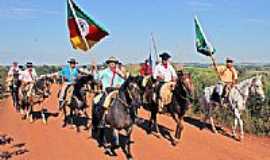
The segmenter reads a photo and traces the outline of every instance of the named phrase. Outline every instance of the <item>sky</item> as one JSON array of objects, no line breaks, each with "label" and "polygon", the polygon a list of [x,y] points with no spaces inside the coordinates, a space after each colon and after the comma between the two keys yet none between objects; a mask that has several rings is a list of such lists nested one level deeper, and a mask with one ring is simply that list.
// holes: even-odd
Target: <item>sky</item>
[{"label": "sky", "polygon": [[67,27],[66,0],[0,0],[0,64],[9,64],[13,61],[17,61],[22,64],[30,60],[35,64],[65,64],[70,57],[74,57],[82,64],[89,64],[94,62],[101,63],[110,56],[115,56],[120,59],[123,63],[135,63],[142,62],[149,55],[151,44],[150,34],[153,33],[155,38],[158,51],[160,53],[164,51],[169,52],[172,56],[172,61],[180,63],[189,62],[209,63],[210,59],[197,53],[194,46],[194,26],[193,17],[197,15],[209,40],[217,50],[215,57],[219,63],[223,62],[226,57],[231,57],[237,62],[262,62],[266,63],[270,62],[269,46],[270,44],[270,13],[269,8],[270,4],[270,0],[166,0],[113,0],[74,0],[86,13],[109,31],[110,35],[97,44],[92,50],[86,53],[73,49],[69,40],[69,33]]}]

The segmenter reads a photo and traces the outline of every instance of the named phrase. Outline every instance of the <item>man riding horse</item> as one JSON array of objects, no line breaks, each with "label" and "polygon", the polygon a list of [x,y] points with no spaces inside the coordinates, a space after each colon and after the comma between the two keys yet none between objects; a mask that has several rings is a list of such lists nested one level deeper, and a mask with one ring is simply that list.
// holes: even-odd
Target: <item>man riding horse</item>
[{"label": "man riding horse", "polygon": [[8,90],[8,91],[12,91],[12,80],[13,80],[15,76],[19,76],[19,75],[21,71],[19,67],[17,62],[13,62],[13,63],[8,72],[7,79],[6,79]]},{"label": "man riding horse", "polygon": [[[63,82],[62,87],[60,91],[59,98],[59,108],[62,109],[65,104],[69,105],[71,100],[71,97],[73,93],[74,88],[72,86],[78,78],[79,74],[79,71],[77,67],[75,65],[79,63],[73,58],[66,62],[70,64],[68,65],[64,66],[60,72],[61,77],[62,75]],[[69,89],[69,95],[67,92]]]},{"label": "man riding horse", "polygon": [[[167,97],[171,97],[171,92],[173,89],[174,83],[177,79],[177,75],[175,70],[171,64],[170,65],[169,59],[172,57],[167,53],[165,52],[160,55],[161,61],[162,59],[161,63],[156,66],[153,77],[158,81],[155,86],[157,95],[154,98],[156,102],[157,100],[159,107],[159,112],[163,112],[163,107],[165,102],[163,101],[170,101],[172,99]],[[171,87],[170,91],[167,90]],[[170,99],[170,100],[166,100],[166,99]],[[162,92],[164,91],[165,93]],[[163,88],[165,89],[162,89]]]},{"label": "man riding horse", "polygon": [[104,123],[105,111],[107,111],[110,104],[110,102],[109,100],[105,101],[107,96],[113,96],[112,94],[116,93],[117,92],[112,92],[118,89],[124,83],[124,79],[123,74],[116,65],[120,62],[114,57],[110,57],[107,61],[106,59],[106,63],[108,66],[107,68],[96,73],[95,74],[95,79],[99,81],[102,85],[102,92],[98,95],[95,97],[94,102],[100,104],[97,106],[101,106],[103,107],[102,109],[104,112],[102,112],[103,115],[102,118],[100,126],[101,125],[105,124]]},{"label": "man riding horse", "polygon": [[[222,104],[227,101],[227,98],[230,93],[231,88],[234,87],[235,83],[236,85],[238,81],[238,74],[236,70],[233,65],[233,60],[229,58],[227,58],[226,61],[226,66],[217,66],[217,71],[219,75],[221,81],[222,82],[217,84],[214,92],[211,99],[214,101]],[[223,84],[225,84],[224,85],[223,89],[221,89]]]},{"label": "man riding horse", "polygon": [[34,83],[37,78],[38,77],[36,72],[34,68],[33,69],[33,65],[32,62],[27,62],[26,66],[26,70],[25,70],[20,74],[19,78],[21,81],[22,82],[21,85],[22,86],[20,91],[21,95],[28,97],[28,98],[31,97]]}]

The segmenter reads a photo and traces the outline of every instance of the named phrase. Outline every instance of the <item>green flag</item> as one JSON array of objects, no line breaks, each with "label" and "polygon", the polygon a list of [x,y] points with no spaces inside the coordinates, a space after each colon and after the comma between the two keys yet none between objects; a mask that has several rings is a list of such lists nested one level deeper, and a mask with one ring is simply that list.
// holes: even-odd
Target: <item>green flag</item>
[{"label": "green flag", "polygon": [[196,47],[198,52],[204,55],[208,56],[212,56],[215,52],[216,51],[211,44],[207,39],[203,31],[199,21],[197,17],[195,16],[194,20],[195,22],[195,26],[196,42]]}]

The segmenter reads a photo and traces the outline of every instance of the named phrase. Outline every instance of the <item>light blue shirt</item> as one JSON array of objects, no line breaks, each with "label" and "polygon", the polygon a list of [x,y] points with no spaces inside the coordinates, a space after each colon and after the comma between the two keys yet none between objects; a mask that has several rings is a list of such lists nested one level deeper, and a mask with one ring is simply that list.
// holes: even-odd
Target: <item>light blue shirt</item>
[{"label": "light blue shirt", "polygon": [[77,68],[72,68],[68,65],[64,67],[63,67],[60,73],[62,75],[60,76],[66,77],[64,78],[68,81],[66,82],[74,82],[78,77],[78,75],[79,73]]},{"label": "light blue shirt", "polygon": [[109,87],[115,87],[123,84],[124,83],[124,79],[121,77],[116,73],[113,79],[113,72],[108,68],[98,72],[95,76],[96,81],[97,80],[100,80],[102,82],[103,90],[104,90]]}]

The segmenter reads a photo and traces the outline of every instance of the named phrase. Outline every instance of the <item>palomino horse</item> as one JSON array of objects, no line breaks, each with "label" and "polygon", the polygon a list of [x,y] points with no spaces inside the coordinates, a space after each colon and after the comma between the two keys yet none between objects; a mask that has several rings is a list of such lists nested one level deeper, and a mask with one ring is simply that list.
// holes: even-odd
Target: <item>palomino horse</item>
[{"label": "palomino horse", "polygon": [[[67,124],[67,107],[69,108],[70,112],[69,111],[69,116],[71,119],[71,124],[74,124],[74,118],[79,116],[80,111],[82,111],[87,119],[89,117],[86,111],[87,106],[86,97],[86,90],[85,86],[92,81],[94,80],[93,75],[83,75],[85,76],[80,76],[73,86],[72,86],[74,89],[70,96],[71,97],[70,102],[70,104],[65,103],[61,109],[62,109],[64,116],[64,122],[62,126],[63,127],[65,127]],[[79,129],[77,126],[77,131],[79,131]],[[69,88],[68,91],[66,92],[69,92]],[[86,127],[87,129],[87,126]]]},{"label": "palomino horse", "polygon": [[[48,77],[43,77],[38,79],[34,82],[30,97],[29,95],[28,97],[26,91],[22,91],[19,96],[20,104],[20,109],[22,114],[24,114],[23,119],[28,118],[30,119],[30,122],[33,122],[33,106],[42,102],[47,98],[49,97],[50,93],[51,79]],[[44,109],[42,109],[41,114],[43,122],[46,124],[47,122],[44,111]],[[22,88],[20,89],[24,90]],[[20,86],[22,87],[24,86]]]},{"label": "palomino horse", "polygon": [[[139,77],[135,77],[129,76],[128,78],[121,86],[116,97],[112,100],[105,116],[105,121],[106,125],[110,126],[111,129],[113,129],[113,133],[115,140],[114,145],[119,147],[119,135],[118,131],[125,130],[127,134],[127,145],[125,145],[124,150],[127,159],[132,160],[132,155],[130,149],[131,140],[131,136],[133,125],[137,117],[137,109],[141,104],[141,96],[140,89],[138,85],[139,81],[138,82]],[[92,135],[96,134],[98,139],[100,143],[105,149],[107,154],[114,155],[113,146],[109,147],[105,135],[105,126],[100,127],[99,125],[103,117],[101,113],[104,112],[103,107],[98,103],[94,105],[92,112],[92,119],[93,117],[92,125],[93,123]]]},{"label": "palomino horse", "polygon": [[[262,80],[261,79],[262,76],[256,76],[251,78],[250,78],[243,81],[236,85],[231,89],[229,93],[227,105],[229,106],[232,111],[234,115],[234,123],[232,127],[232,135],[235,139],[237,137],[236,130],[239,123],[240,129],[240,140],[243,140],[244,136],[243,120],[241,118],[241,111],[245,110],[247,101],[250,96],[258,96],[263,102],[265,98],[265,97]],[[211,125],[213,133],[217,133],[213,118],[213,110],[217,107],[221,107],[220,103],[215,102],[211,100],[211,97],[213,92],[215,88],[215,86],[205,87],[204,93],[200,99],[200,105],[205,115],[204,124],[209,118]],[[223,89],[222,85],[219,90],[223,90]]]},{"label": "palomino horse", "polygon": [[[171,138],[172,145],[176,145],[180,139],[181,138],[183,127],[184,129],[183,123],[183,119],[186,112],[191,105],[193,98],[194,89],[191,74],[189,73],[184,73],[182,71],[178,72],[178,78],[173,90],[172,91],[172,97],[171,102],[165,105],[166,112],[170,114],[176,123],[175,138],[171,137],[172,139]],[[148,127],[149,129],[148,133],[152,133],[152,124],[154,124],[156,130],[159,135],[160,133],[157,121],[158,107],[159,107],[157,102],[153,95],[154,95],[155,90],[153,86],[154,81],[148,81],[144,92],[144,105],[143,103],[144,108],[145,108],[151,112],[150,122]]]}]

